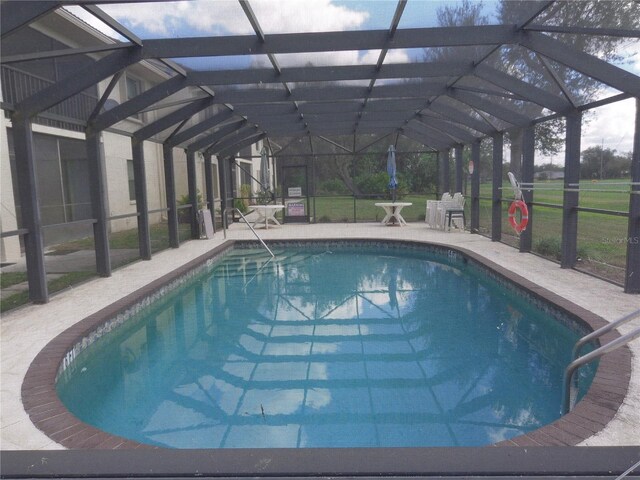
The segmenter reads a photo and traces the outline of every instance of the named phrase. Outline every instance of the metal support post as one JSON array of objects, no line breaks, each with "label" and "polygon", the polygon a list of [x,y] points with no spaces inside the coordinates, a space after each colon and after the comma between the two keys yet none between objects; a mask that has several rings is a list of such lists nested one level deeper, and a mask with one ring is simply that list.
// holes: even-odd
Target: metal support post
[{"label": "metal support post", "polygon": [[578,208],[579,200],[579,193],[575,187],[580,181],[580,161],[581,127],[582,113],[576,110],[569,113],[566,117],[566,141],[564,175],[563,215],[562,220],[561,259],[561,268],[573,268],[577,260]]},{"label": "metal support post", "polygon": [[[521,168],[522,178],[518,181],[530,186],[534,180],[534,166],[535,144],[535,126],[528,126],[523,131],[523,147],[522,170]],[[520,252],[526,253],[531,251],[532,245],[533,211],[533,205],[532,205],[534,193],[532,190],[526,189],[522,191],[524,203],[526,203],[528,211],[528,223],[527,228],[520,234]]]},{"label": "metal support post", "polygon": [[102,147],[101,133],[94,131],[89,128],[86,132],[86,143],[89,177],[91,180],[91,186],[90,191],[92,207],[93,217],[96,221],[94,224],[94,237],[96,260],[96,268],[98,275],[106,277],[111,276],[111,268],[109,238],[108,208],[108,204],[105,167],[104,160],[104,153]]},{"label": "metal support post", "polygon": [[631,180],[632,184],[629,205],[626,266],[625,275],[625,293],[640,293],[640,98],[636,98],[636,111],[634,143],[631,166]]},{"label": "metal support post", "polygon": [[455,192],[461,192],[462,194],[463,188],[463,145],[455,146],[454,152],[455,150]]},{"label": "metal support post", "polygon": [[31,119],[27,118],[21,118],[17,112],[12,117],[14,147],[16,159],[16,174],[18,182],[22,225],[27,231],[24,237],[24,242],[30,300],[36,303],[45,303],[49,300],[44,259],[44,245],[38,193]]},{"label": "metal support post", "polygon": [[492,216],[491,241],[501,241],[502,217],[502,191],[503,151],[503,133],[497,133],[492,136],[493,140],[493,159],[492,192]]},{"label": "metal support post", "polygon": [[450,152],[447,148],[447,150],[441,151],[440,154],[442,169],[442,193],[450,192],[450,166],[449,162]]},{"label": "metal support post", "polygon": [[133,137],[131,138],[134,175],[135,195],[136,201],[138,233],[138,240],[140,257],[144,260],[151,260],[151,246],[149,222],[148,205],[146,182],[146,175],[143,145],[143,141],[138,141]]},{"label": "metal support post", "polygon": [[[225,212],[224,211],[228,208],[233,206],[229,205],[227,201],[228,193],[228,184],[227,180],[228,172],[228,163],[227,159],[218,156],[219,178],[220,191],[221,203],[221,211]],[[226,220],[222,218],[223,225]]]},{"label": "metal support post", "polygon": [[[205,153],[204,158],[204,170],[206,195],[208,207],[210,211],[212,216],[212,220],[215,220],[215,198],[213,184],[213,180],[211,154]],[[212,221],[213,227],[215,233],[215,221]]]},{"label": "metal support post", "polygon": [[474,167],[473,172],[471,175],[471,206],[470,210],[471,220],[470,229],[471,233],[478,233],[479,229],[480,201],[479,197],[480,195],[480,148],[481,146],[480,141],[476,141],[471,144],[471,157]]},{"label": "metal support post", "polygon": [[196,169],[195,156],[195,152],[190,150],[186,150],[187,162],[187,172],[188,190],[189,200],[191,207],[190,217],[191,231],[191,239],[199,239],[200,235],[200,232],[197,215],[198,209]]},{"label": "metal support post", "polygon": [[163,144],[164,170],[166,197],[167,206],[169,243],[171,248],[179,248],[178,217],[175,183],[175,178],[173,154],[173,148],[167,144]]}]

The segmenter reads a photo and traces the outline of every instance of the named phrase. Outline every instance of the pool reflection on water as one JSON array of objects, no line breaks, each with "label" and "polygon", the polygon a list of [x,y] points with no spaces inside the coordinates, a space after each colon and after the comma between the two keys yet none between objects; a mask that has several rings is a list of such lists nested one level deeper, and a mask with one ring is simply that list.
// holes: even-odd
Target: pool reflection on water
[{"label": "pool reflection on water", "polygon": [[[491,444],[538,428],[559,418],[562,373],[578,334],[488,278],[477,268],[433,254],[360,248],[321,249],[277,250],[275,261],[256,250],[234,250],[211,270],[143,311],[137,317],[83,352],[58,382],[57,391],[68,409],[82,420],[107,432],[145,443],[175,448],[346,447],[416,446],[469,446]],[[586,388],[594,370],[584,372],[581,385]]]}]

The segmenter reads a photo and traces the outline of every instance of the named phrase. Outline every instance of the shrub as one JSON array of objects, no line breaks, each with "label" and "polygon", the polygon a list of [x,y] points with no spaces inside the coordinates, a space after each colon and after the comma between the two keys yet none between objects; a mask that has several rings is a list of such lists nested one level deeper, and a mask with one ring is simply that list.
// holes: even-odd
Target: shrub
[{"label": "shrub", "polygon": [[541,255],[556,259],[557,260],[561,260],[561,239],[558,237],[544,237],[537,242],[534,250]]},{"label": "shrub", "polygon": [[329,179],[319,183],[317,187],[318,193],[329,194],[341,194],[341,195],[350,193],[348,189],[342,180],[335,178],[337,179]]},{"label": "shrub", "polygon": [[[560,237],[544,237],[537,242],[534,250],[541,255],[552,258],[559,261],[561,260],[562,252],[562,245]],[[577,249],[577,256],[579,260],[588,260],[590,256],[589,250],[584,246],[579,245]]]},{"label": "shrub", "polygon": [[[191,217],[190,210],[182,209],[178,211],[178,219],[179,223],[189,223]],[[196,197],[198,209],[204,209],[205,203],[199,189],[196,192]],[[177,201],[178,206],[186,205],[190,204],[190,200],[188,194],[181,196]]]},{"label": "shrub", "polygon": [[272,201],[275,198],[273,192],[272,192],[268,190],[262,190],[258,192],[257,192],[255,196],[256,200],[256,203],[260,205],[265,205]]}]

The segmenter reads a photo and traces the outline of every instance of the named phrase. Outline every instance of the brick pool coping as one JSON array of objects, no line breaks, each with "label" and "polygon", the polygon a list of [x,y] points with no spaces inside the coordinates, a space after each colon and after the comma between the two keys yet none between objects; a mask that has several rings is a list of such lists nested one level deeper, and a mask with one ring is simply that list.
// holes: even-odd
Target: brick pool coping
[{"label": "brick pool coping", "polygon": [[[245,245],[251,241],[230,240],[139,289],[75,324],[56,337],[41,350],[30,365],[21,387],[23,406],[35,426],[53,440],[69,449],[157,449],[161,447],[141,443],[110,434],[82,422],[69,412],[59,399],[55,389],[56,377],[66,356],[82,338],[87,337],[119,313],[135,305],[167,284],[236,245]],[[615,415],[626,395],[631,375],[631,351],[625,346],[602,357],[592,383],[587,393],[570,412],[557,420],[534,431],[493,444],[498,447],[563,446],[574,446],[602,430]],[[343,239],[319,238],[318,239],[278,240],[277,244],[296,243],[350,243],[357,242],[432,247],[456,252],[471,260],[518,287],[531,296],[548,303],[560,312],[590,330],[594,330],[608,323],[599,316],[475,253],[463,248],[431,242],[355,238]],[[603,344],[621,336],[614,329],[601,337]]]}]

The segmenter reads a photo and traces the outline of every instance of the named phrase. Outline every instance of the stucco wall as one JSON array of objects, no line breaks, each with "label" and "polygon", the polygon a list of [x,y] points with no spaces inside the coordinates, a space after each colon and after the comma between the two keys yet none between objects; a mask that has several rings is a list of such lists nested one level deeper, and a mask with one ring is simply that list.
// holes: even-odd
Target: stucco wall
[{"label": "stucco wall", "polygon": [[[0,227],[0,231],[5,232],[16,230],[17,226],[16,212],[14,196],[7,139],[7,131],[8,123],[4,117],[4,115],[0,115],[0,173],[0,198],[1,204]],[[0,254],[2,262],[13,262],[20,258],[20,248],[18,236],[13,236],[0,239]]]},{"label": "stucco wall", "polygon": [[[131,146],[131,141],[129,137],[109,132],[103,132],[103,138],[109,207],[109,216],[117,216],[136,212],[136,202],[130,199],[127,165],[127,161],[132,159]],[[161,146],[153,142],[144,142],[144,152],[148,207],[149,211],[166,207],[166,199],[164,187],[163,162],[162,150]],[[115,232],[130,229],[137,228],[137,217],[129,217],[110,221],[111,232]],[[162,213],[155,213],[150,215],[150,223],[157,223],[167,216]]]}]

